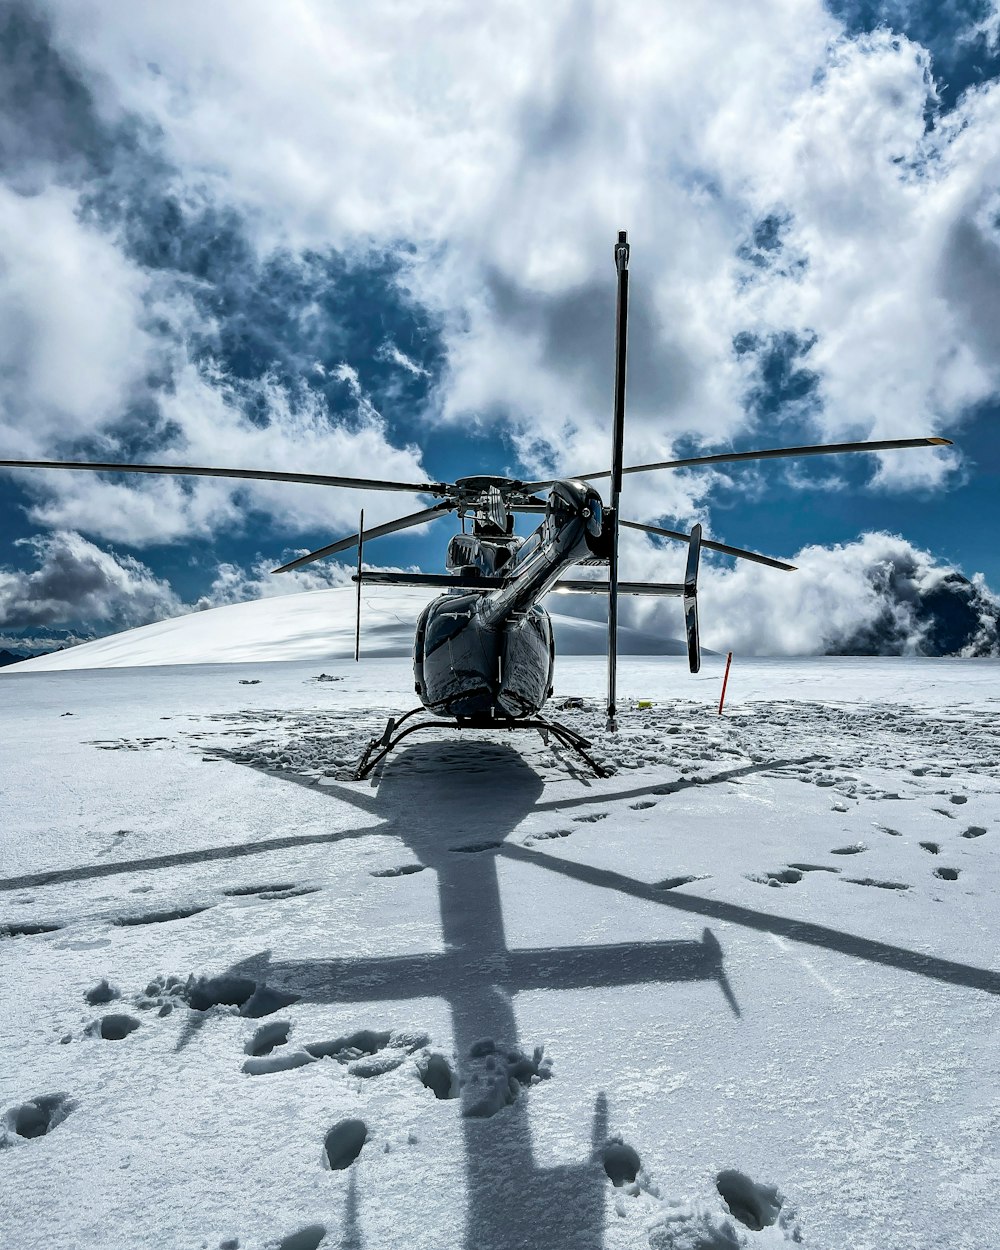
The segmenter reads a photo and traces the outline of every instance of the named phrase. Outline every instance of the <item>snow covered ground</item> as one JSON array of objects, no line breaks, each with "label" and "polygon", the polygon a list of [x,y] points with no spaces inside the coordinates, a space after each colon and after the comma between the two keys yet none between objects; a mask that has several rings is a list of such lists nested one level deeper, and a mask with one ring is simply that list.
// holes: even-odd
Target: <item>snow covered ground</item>
[{"label": "snow covered ground", "polygon": [[[356,666],[346,660],[37,672],[54,661],[15,666],[0,676],[0,1136],[0,1244],[4,1247],[246,1247],[463,1250],[720,1250],[800,1244],[813,1250],[979,1250],[997,1246],[1000,1149],[997,890],[1000,885],[1000,664],[989,660],[735,660],[725,716],[716,715],[722,660],[708,659],[697,679],[674,657],[625,660],[619,686],[630,698],[620,735],[597,746],[616,774],[597,781],[534,735],[430,733],[406,743],[371,783],[347,779],[364,738],[413,701],[409,663],[389,656]],[[552,713],[596,734],[605,670],[594,657],[560,661]]]},{"label": "snow covered ground", "polygon": [[[188,664],[283,661],[293,659],[324,660],[354,658],[356,622],[356,588],[344,587],[245,602],[169,619],[25,662],[19,671],[52,671],[65,669]],[[432,596],[424,588],[380,587],[362,591],[362,649],[365,657],[410,657],[416,618]],[[605,655],[607,624],[569,613],[585,610],[590,596],[562,592],[549,595],[545,604],[552,617],[560,655]],[[683,654],[685,643],[627,627],[620,630],[619,647],[621,654]],[[677,607],[677,627],[682,630],[681,608]]]}]

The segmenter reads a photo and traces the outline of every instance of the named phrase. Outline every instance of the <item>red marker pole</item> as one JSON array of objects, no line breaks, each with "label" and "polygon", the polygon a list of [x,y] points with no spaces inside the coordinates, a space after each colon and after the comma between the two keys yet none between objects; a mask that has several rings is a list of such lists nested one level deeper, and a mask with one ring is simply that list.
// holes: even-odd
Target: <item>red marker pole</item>
[{"label": "red marker pole", "polygon": [[721,715],[723,711],[723,707],[725,699],[728,680],[733,654],[730,650],[727,656],[727,660],[718,711],[718,714]]}]

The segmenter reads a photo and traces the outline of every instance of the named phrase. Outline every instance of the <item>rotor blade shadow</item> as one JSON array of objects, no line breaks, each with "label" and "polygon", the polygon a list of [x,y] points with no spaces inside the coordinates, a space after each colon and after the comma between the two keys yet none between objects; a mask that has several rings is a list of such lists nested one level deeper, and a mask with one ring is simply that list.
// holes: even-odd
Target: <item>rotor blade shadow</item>
[{"label": "rotor blade shadow", "polygon": [[778,768],[809,763],[821,758],[815,755],[793,759],[770,760],[740,767],[706,777],[692,778],[680,778],[673,782],[652,784],[625,791],[601,792],[536,804],[533,811],[553,811],[604,802],[615,802],[652,795],[664,796],[692,788],[737,781],[743,777]]},{"label": "rotor blade shadow", "polygon": [[796,942],[822,947],[846,955],[948,983],[1000,996],[1000,973],[921,953],[816,924],[761,912],[736,904],[684,894],[665,893],[652,886],[613,871],[573,862],[506,843],[498,853],[508,858],[535,864],[579,881],[693,914],[780,936]]},{"label": "rotor blade shadow", "polygon": [[192,864],[248,857],[280,850],[370,836],[382,836],[383,830],[379,827],[356,830],[346,830],[323,834],[292,835],[255,842],[216,847],[104,864],[96,864],[29,874],[0,880],[0,892],[108,877],[133,872],[166,869]]}]

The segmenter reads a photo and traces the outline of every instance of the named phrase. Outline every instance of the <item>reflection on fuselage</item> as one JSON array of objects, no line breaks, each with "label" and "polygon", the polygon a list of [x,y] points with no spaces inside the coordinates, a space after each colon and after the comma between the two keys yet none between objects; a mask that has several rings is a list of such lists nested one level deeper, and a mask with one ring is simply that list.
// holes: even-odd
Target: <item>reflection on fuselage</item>
[{"label": "reflection on fuselage", "polygon": [[415,690],[428,710],[443,716],[519,718],[538,712],[551,694],[554,646],[550,615],[537,603],[567,567],[581,560],[604,555],[604,508],[598,492],[587,483],[568,480],[553,484],[542,523],[523,541],[511,534],[491,533],[489,524],[470,535],[458,535],[449,546],[449,566],[469,576],[504,577],[501,588],[451,591],[430,603],[419,618],[414,645]]}]

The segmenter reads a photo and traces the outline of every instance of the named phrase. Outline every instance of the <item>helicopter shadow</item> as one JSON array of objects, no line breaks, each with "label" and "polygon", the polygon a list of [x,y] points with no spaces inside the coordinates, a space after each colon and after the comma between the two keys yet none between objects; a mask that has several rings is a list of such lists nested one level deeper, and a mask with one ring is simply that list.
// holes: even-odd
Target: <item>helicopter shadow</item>
[{"label": "helicopter shadow", "polygon": [[[375,833],[396,838],[436,877],[443,950],[437,954],[285,961],[274,952],[263,952],[229,970],[264,981],[309,1002],[332,1004],[399,1002],[432,996],[446,1000],[450,1010],[456,1067],[452,1084],[462,1125],[467,1197],[463,1250],[508,1250],[535,1244],[544,1229],[547,1250],[601,1250],[604,1244],[604,1209],[611,1182],[604,1166],[610,1108],[605,1091],[595,1090],[587,1156],[574,1162],[545,1167],[536,1157],[530,1117],[545,1115],[547,1064],[534,1040],[520,1038],[515,1006],[517,993],[535,990],[592,990],[655,983],[714,981],[729,1012],[740,1013],[724,972],[722,949],[708,928],[700,938],[555,947],[510,947],[505,930],[498,859],[508,839],[540,801],[544,782],[513,748],[495,743],[415,744],[387,765],[375,793],[338,785],[323,790],[384,818]],[[363,1210],[351,1219],[363,1228]]]}]

